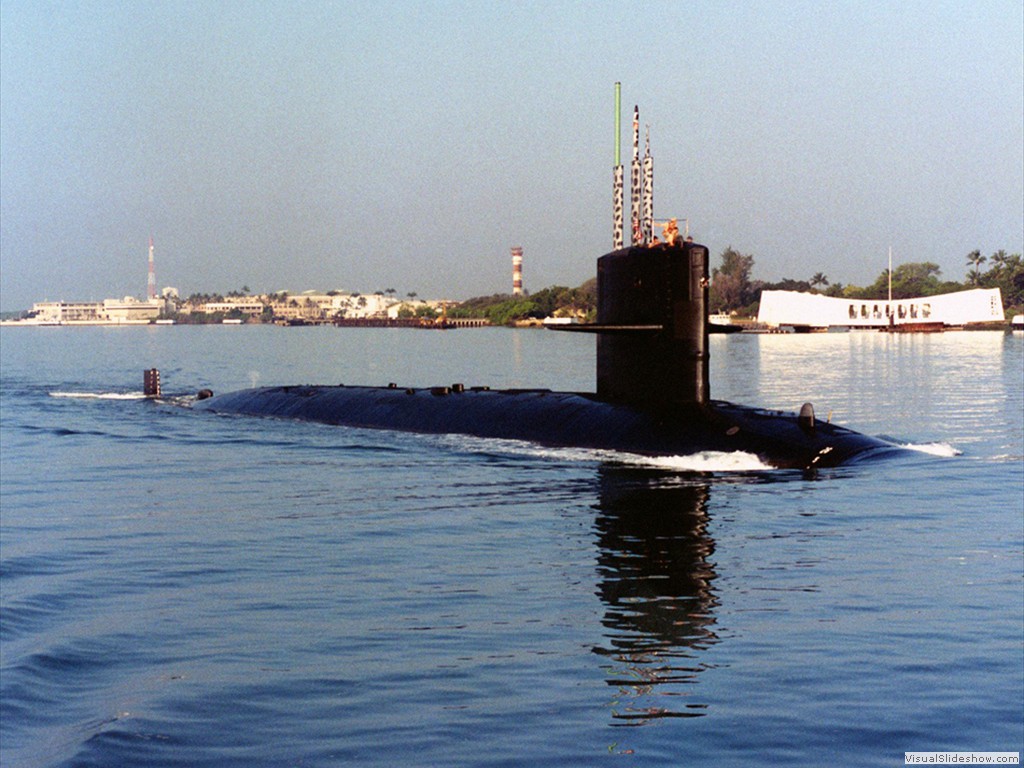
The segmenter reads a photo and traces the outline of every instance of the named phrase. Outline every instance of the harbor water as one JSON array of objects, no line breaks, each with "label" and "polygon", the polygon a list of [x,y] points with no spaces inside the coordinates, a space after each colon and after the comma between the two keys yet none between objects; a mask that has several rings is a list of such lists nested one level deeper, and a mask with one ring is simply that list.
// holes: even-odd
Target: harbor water
[{"label": "harbor water", "polygon": [[[1022,751],[1024,738],[1024,335],[991,332],[891,335],[875,333],[711,337],[712,397],[790,411],[812,401],[818,417],[913,446],[906,457],[806,474],[769,469],[752,455],[718,454],[650,458],[455,436],[419,435],[195,412],[187,404],[200,387],[220,392],[257,385],[323,383],[529,387],[593,391],[594,338],[526,329],[418,330],[199,326],[6,328],[0,329],[0,762],[4,767],[57,766],[877,766],[902,765],[906,751]],[[160,368],[165,400],[141,397],[143,369]]]}]

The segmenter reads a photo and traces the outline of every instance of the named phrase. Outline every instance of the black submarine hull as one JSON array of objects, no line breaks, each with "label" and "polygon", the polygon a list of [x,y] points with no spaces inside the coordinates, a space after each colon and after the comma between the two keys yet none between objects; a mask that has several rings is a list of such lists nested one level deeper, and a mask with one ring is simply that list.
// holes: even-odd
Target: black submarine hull
[{"label": "black submarine hull", "polygon": [[748,452],[774,467],[806,469],[829,467],[889,454],[902,449],[894,444],[832,424],[815,423],[804,416],[735,405],[721,401],[653,409],[603,401],[592,394],[533,390],[464,389],[458,386],[406,389],[394,387],[334,386],[288,386],[260,388],[228,393],[195,402],[194,408],[213,412],[301,420],[337,425],[427,433],[455,433],[487,438],[523,440],[545,446],[586,448],[652,456],[691,455],[703,451]]},{"label": "black submarine hull", "polygon": [[410,389],[351,386],[285,386],[240,391],[198,401],[195,407],[216,412],[278,417],[350,426],[428,433],[456,433],[487,438],[516,439],[549,446],[579,447],[658,456],[687,455],[707,451],[748,452],[774,467],[806,469],[831,466],[901,450],[893,444],[827,423],[816,423],[809,403],[797,415],[749,408],[710,399],[708,368],[708,255],[706,247],[689,241],[619,249],[598,258],[597,323],[556,327],[562,330],[597,334],[596,393],[553,392],[549,390],[493,390],[460,386]]}]

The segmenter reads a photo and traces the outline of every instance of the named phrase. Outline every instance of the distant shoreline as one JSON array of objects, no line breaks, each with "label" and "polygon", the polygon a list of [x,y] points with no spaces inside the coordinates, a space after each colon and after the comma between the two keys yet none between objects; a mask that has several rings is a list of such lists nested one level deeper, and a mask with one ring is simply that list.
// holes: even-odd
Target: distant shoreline
[{"label": "distant shoreline", "polygon": [[[0,326],[5,327],[54,327],[77,326],[137,326],[156,325],[157,323],[148,320],[104,321],[76,321],[44,322],[29,320],[0,320]],[[169,325],[165,323],[158,323],[161,325]]]},{"label": "distant shoreline", "polygon": [[[427,324],[370,318],[364,318],[357,321],[352,319],[347,322],[322,322],[298,324],[225,321],[202,323],[178,323],[171,321],[79,321],[41,322],[30,320],[0,320],[0,327],[30,327],[34,328],[77,327],[144,327],[151,326],[218,327],[257,326],[296,327],[331,326],[339,328],[398,328],[424,330],[451,330],[467,328],[545,328],[545,324],[539,321],[518,322],[512,325],[495,325],[483,321],[462,319],[445,323]],[[1007,322],[975,323],[929,330],[948,332],[963,331],[976,332],[984,331],[1005,332],[1020,330],[1020,326]],[[805,333],[788,326],[781,326],[777,328],[745,328],[740,332],[744,335],[769,334],[794,335],[800,336]],[[829,332],[833,335],[847,333],[882,332],[884,328],[859,329],[837,328]],[[712,330],[712,335],[723,332]]]},{"label": "distant shoreline", "polygon": [[0,320],[0,327],[77,327],[98,326],[102,327],[189,326],[238,326],[242,325],[292,327],[333,326],[338,327],[440,329],[495,327],[540,327],[540,321],[518,324],[514,326],[494,326],[485,319],[473,318],[455,318],[430,322],[424,322],[418,319],[395,318],[372,318],[353,318],[329,321],[311,322],[246,322],[240,319],[226,319],[210,322],[178,322],[171,320],[83,320],[41,321],[32,319]]}]

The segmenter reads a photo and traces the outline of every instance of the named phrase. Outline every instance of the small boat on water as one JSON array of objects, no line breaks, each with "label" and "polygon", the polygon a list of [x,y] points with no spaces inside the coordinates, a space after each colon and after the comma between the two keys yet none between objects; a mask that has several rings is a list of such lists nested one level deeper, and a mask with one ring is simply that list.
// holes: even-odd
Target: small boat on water
[{"label": "small boat on water", "polygon": [[709,315],[708,322],[708,327],[709,333],[721,334],[738,333],[744,330],[743,325],[734,322],[732,316],[726,313],[715,313]]}]

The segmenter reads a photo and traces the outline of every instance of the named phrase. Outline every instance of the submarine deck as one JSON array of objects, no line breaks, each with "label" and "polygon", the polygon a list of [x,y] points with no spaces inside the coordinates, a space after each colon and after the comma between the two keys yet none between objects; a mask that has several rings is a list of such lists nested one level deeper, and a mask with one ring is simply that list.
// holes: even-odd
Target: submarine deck
[{"label": "submarine deck", "polygon": [[830,466],[901,450],[897,445],[829,423],[807,423],[795,414],[747,407],[716,400],[706,405],[642,407],[599,400],[595,394],[532,389],[494,390],[484,387],[448,387],[414,388],[355,386],[293,385],[242,390],[197,401],[194,408],[216,412],[302,420],[338,425],[428,433],[456,433],[488,438],[519,439],[549,446],[597,448],[643,455],[684,455],[702,451],[751,452],[773,466],[805,468]]}]

